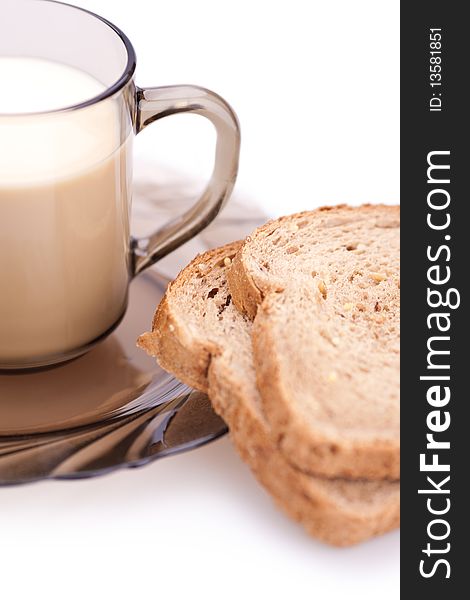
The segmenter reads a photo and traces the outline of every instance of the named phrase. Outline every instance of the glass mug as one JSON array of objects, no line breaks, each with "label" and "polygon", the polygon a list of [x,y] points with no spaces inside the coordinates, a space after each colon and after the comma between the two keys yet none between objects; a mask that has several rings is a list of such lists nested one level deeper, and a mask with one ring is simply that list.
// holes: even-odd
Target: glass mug
[{"label": "glass mug", "polygon": [[[0,8],[0,369],[30,368],[55,364],[82,355],[112,331],[120,321],[126,309],[129,282],[132,278],[202,230],[212,221],[230,195],[237,175],[240,140],[237,118],[228,104],[218,95],[203,88],[185,85],[142,89],[134,85],[135,52],[128,38],[109,21],[80,8],[48,0],[6,0]],[[200,114],[212,122],[217,132],[215,164],[211,179],[201,197],[187,212],[143,240],[132,238],[129,229],[133,136],[157,119],[181,112]],[[51,96],[60,97],[61,105],[50,108]]]}]

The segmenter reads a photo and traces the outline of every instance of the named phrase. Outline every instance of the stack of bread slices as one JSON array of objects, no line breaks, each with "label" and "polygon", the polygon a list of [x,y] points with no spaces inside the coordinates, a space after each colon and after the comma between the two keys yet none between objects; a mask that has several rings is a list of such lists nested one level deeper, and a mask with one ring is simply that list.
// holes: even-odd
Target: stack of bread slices
[{"label": "stack of bread slices", "polygon": [[352,207],[341,205],[279,218],[255,230],[245,241],[234,242],[197,256],[171,283],[155,315],[151,332],[143,334],[137,343],[157,359],[161,366],[189,385],[207,393],[215,409],[227,423],[235,446],[261,483],[288,515],[302,523],[310,534],[333,545],[350,545],[398,526],[399,522],[399,208],[379,205]]}]

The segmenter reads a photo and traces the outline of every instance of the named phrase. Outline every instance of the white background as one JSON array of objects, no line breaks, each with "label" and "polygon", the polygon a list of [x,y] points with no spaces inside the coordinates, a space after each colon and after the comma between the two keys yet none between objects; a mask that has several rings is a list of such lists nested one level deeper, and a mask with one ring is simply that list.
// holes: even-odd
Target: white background
[{"label": "white background", "polygon": [[[399,198],[399,1],[316,1],[126,0],[81,0],[81,5],[110,19],[130,36],[138,55],[137,83],[142,86],[192,82],[216,90],[237,110],[242,127],[242,152],[237,192],[260,204],[272,215],[338,202],[397,202]],[[266,493],[259,487],[226,438],[197,451],[158,462],[139,470],[124,471],[99,479],[72,483],[56,482],[0,490],[0,596],[6,600],[36,598],[239,598],[396,599],[399,595],[399,538],[396,532],[351,549],[336,549],[317,543],[275,509]],[[136,145],[136,157],[177,168],[193,177],[207,178],[211,164],[213,132],[201,118],[181,116],[159,122],[139,136]]]}]

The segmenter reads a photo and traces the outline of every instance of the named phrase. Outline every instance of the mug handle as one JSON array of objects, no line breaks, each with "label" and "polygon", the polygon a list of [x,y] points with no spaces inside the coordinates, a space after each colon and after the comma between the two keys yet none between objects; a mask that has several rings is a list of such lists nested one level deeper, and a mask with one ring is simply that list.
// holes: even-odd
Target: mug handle
[{"label": "mug handle", "polygon": [[150,88],[136,88],[136,134],[152,122],[169,115],[181,113],[193,113],[201,115],[210,120],[216,128],[217,138],[214,169],[209,183],[196,203],[182,215],[165,225],[147,238],[132,239],[131,246],[133,263],[131,275],[135,276],[193,237],[208,225],[217,215],[231,194],[237,176],[240,145],[240,130],[236,115],[226,101],[217,94],[202,87],[184,85]]}]

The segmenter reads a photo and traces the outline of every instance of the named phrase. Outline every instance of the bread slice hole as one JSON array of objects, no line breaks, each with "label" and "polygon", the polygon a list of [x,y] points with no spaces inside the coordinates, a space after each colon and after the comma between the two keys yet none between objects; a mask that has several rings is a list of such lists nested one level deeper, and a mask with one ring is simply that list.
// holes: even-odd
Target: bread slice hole
[{"label": "bread slice hole", "polygon": [[218,315],[220,321],[220,317],[227,307],[230,306],[232,298],[232,297],[229,293],[224,303],[219,306],[218,311]]}]

